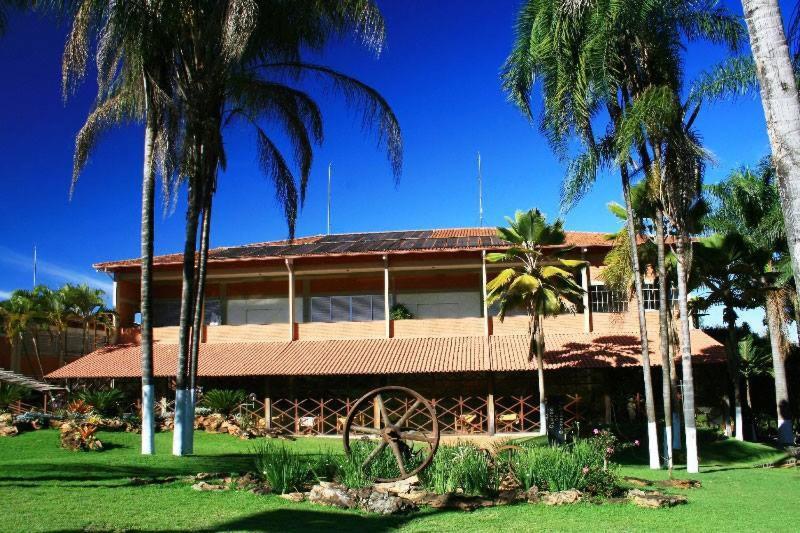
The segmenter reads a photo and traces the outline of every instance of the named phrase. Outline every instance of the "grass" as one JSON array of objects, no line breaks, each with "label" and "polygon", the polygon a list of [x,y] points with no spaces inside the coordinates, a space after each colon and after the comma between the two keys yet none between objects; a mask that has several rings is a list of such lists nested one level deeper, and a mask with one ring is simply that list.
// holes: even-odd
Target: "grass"
[{"label": "grass", "polygon": [[[800,522],[800,471],[793,469],[766,469],[755,466],[779,459],[782,454],[764,445],[724,441],[705,444],[701,449],[703,472],[694,477],[701,480],[704,487],[688,491],[689,505],[666,510],[639,509],[628,504],[581,504],[558,508],[535,505],[523,505],[485,509],[471,513],[428,510],[402,517],[380,517],[288,502],[276,496],[258,496],[245,492],[195,492],[184,482],[138,486],[129,482],[131,477],[158,477],[193,474],[203,471],[234,472],[253,470],[252,442],[236,440],[227,435],[196,433],[196,457],[176,458],[170,457],[171,434],[157,434],[157,456],[143,457],[138,454],[138,435],[119,433],[100,433],[100,438],[109,448],[104,452],[70,452],[59,448],[57,431],[47,430],[0,439],[0,497],[5,509],[0,531],[123,531],[127,530],[272,531],[384,531],[397,529],[405,531],[551,530],[650,531],[702,530],[729,531],[793,531]],[[626,456],[620,474],[664,480],[667,472],[647,470],[641,454]],[[300,453],[339,452],[342,443],[335,439],[300,439],[290,445]],[[675,476],[686,477],[685,472],[677,471]]]}]

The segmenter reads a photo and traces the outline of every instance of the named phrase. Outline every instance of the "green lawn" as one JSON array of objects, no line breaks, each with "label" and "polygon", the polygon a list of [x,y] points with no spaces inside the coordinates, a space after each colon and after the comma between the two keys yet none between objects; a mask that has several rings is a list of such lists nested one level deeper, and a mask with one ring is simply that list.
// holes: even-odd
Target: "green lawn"
[{"label": "green lawn", "polygon": [[[700,450],[703,458],[702,488],[685,492],[691,501],[687,506],[664,510],[644,510],[628,504],[582,504],[559,508],[538,505],[521,505],[481,510],[471,513],[427,510],[404,517],[384,518],[288,502],[276,496],[258,496],[245,492],[206,493],[193,491],[187,483],[138,486],[130,484],[129,478],[192,474],[202,471],[235,472],[252,469],[248,453],[252,443],[222,435],[196,434],[196,457],[174,458],[168,455],[172,434],[157,434],[157,456],[143,457],[138,454],[138,435],[119,433],[101,433],[99,438],[110,447],[101,453],[75,453],[58,448],[58,432],[50,430],[22,434],[12,438],[0,438],[0,499],[5,511],[0,522],[0,531],[58,531],[191,530],[212,531],[373,530],[442,531],[605,530],[614,531],[653,530],[796,531],[800,522],[800,472],[796,469],[767,469],[754,466],[779,459],[782,455],[766,446],[725,441],[706,445]],[[339,439],[301,439],[292,444],[311,454],[324,448],[340,449]],[[634,457],[622,469],[626,475],[666,479],[666,472],[654,472],[637,465]]]}]

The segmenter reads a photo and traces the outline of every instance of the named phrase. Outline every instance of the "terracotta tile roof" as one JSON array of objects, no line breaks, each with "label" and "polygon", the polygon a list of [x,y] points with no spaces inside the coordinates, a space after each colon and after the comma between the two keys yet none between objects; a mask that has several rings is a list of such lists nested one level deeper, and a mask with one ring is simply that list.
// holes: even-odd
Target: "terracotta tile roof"
[{"label": "terracotta tile roof", "polygon": [[[382,254],[386,253],[401,254],[419,252],[446,252],[487,249],[503,249],[506,243],[497,237],[495,228],[454,228],[448,229],[377,232],[322,235],[298,238],[293,241],[273,241],[237,246],[215,248],[209,251],[209,261],[214,263],[274,259],[288,257],[310,257]],[[566,245],[580,247],[610,247],[613,243],[606,238],[607,233],[566,231]],[[107,271],[139,267],[139,258],[94,264],[95,269]],[[173,265],[182,263],[183,254],[169,254],[154,257],[154,265]]]},{"label": "terracotta tile roof", "polygon": [[[276,342],[210,343],[201,345],[198,374],[204,377],[395,374],[534,370],[535,362],[529,362],[527,336],[492,336],[488,343],[485,337],[401,338]],[[549,369],[619,367],[641,366],[638,350],[638,334],[633,333],[546,335],[547,353],[544,366]],[[49,374],[50,379],[73,378],[132,378],[140,376],[140,347],[135,345],[120,345],[95,351]],[[724,361],[724,352],[721,345],[699,330],[691,334],[696,363],[715,363]],[[164,378],[175,374],[177,345],[156,343],[154,347],[154,373]],[[660,364],[660,356],[656,352],[650,357],[653,365]]]}]

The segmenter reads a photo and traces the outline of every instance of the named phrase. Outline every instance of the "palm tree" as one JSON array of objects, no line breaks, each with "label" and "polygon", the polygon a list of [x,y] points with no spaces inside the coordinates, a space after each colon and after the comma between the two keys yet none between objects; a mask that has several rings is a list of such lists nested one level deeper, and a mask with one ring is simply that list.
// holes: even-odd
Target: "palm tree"
[{"label": "palm tree", "polygon": [[580,300],[584,291],[574,280],[572,269],[583,265],[584,261],[547,258],[546,249],[564,246],[565,236],[561,219],[549,225],[540,210],[535,209],[527,212],[517,211],[514,219],[506,218],[510,226],[497,228],[498,237],[509,243],[509,249],[502,253],[490,253],[485,256],[489,262],[516,263],[503,270],[487,284],[487,305],[498,305],[501,322],[509,311],[522,310],[526,312],[529,320],[529,360],[536,359],[538,379],[540,422],[540,433],[546,433],[546,401],[543,359],[545,351],[544,318],[557,315],[575,307],[574,303]]},{"label": "palm tree", "polygon": [[[218,2],[188,13],[178,26],[176,50],[177,64],[175,82],[186,110],[184,174],[189,196],[184,252],[177,378],[176,426],[185,429],[176,432],[172,451],[179,455],[191,450],[192,433],[187,422],[192,397],[187,390],[196,373],[196,349],[191,346],[190,325],[199,324],[202,299],[194,293],[204,285],[204,275],[197,271],[195,254],[199,220],[209,214],[218,171],[225,166],[223,128],[237,119],[255,129],[262,169],[274,182],[292,237],[298,208],[304,198],[313,155],[313,144],[322,141],[322,119],[318,104],[305,92],[293,85],[310,78],[326,83],[343,94],[348,104],[361,109],[367,127],[377,131],[380,144],[386,147],[396,177],[401,167],[401,137],[396,118],[385,100],[372,88],[333,69],[302,61],[300,52],[308,48],[320,50],[332,37],[354,35],[372,49],[378,50],[384,39],[383,21],[377,8],[371,1],[357,0],[333,3],[307,1],[288,3],[271,1],[257,2],[243,8],[236,2]],[[287,135],[294,148],[294,157],[300,170],[299,180],[263,126],[267,122],[279,125]],[[206,265],[207,245],[202,245],[200,263]]]},{"label": "palm tree", "polygon": [[[674,363],[670,355],[670,308],[668,299],[669,289],[667,258],[665,240],[666,222],[663,212],[663,208],[657,198],[657,187],[652,183],[653,179],[645,179],[631,189],[631,199],[636,219],[637,250],[640,266],[656,264],[658,277],[659,307],[659,324],[662,378],[662,399],[664,422],[664,461],[668,469],[673,467],[673,451],[675,436],[673,432],[673,414],[672,401],[676,395],[673,369]],[[612,201],[608,206],[609,211],[623,222],[623,227],[615,234],[610,236],[614,241],[614,245],[603,261],[607,267],[601,274],[604,280],[611,288],[629,293],[634,281],[630,255],[632,249],[627,228],[627,212],[624,206]],[[655,419],[654,411],[651,416]]]},{"label": "palm tree", "polygon": [[762,101],[777,179],[784,219],[788,248],[792,263],[796,286],[800,288],[800,227],[795,223],[800,217],[800,138],[797,134],[800,129],[800,102],[795,74],[784,29],[780,7],[777,0],[742,0],[743,7],[759,82]]},{"label": "palm tree", "polygon": [[169,29],[176,12],[168,9],[174,4],[155,1],[146,3],[108,2],[85,0],[78,2],[56,3],[58,11],[66,11],[73,21],[64,55],[64,93],[69,95],[85,74],[89,51],[88,43],[97,42],[98,95],[96,104],[76,138],[73,186],[104,131],[115,125],[133,120],[143,120],[145,125],[140,246],[141,250],[141,268],[140,297],[142,352],[142,454],[154,454],[154,399],[151,284],[152,278],[154,190],[157,171],[161,173],[164,196],[168,196],[178,157],[181,152],[179,132],[180,112],[172,90]]},{"label": "palm tree", "polygon": [[726,234],[737,234],[747,247],[747,260],[755,270],[751,283],[762,288],[760,299],[765,308],[772,352],[776,397],[776,406],[780,444],[790,444],[794,438],[789,407],[789,398],[785,364],[786,353],[783,326],[785,322],[784,311],[784,290],[771,279],[765,284],[758,279],[765,275],[771,278],[776,277],[779,265],[788,254],[778,189],[774,179],[775,173],[771,165],[763,164],[756,172],[746,169],[737,170],[723,182],[708,187],[709,192],[717,201],[716,209],[707,219],[707,224],[711,229]]},{"label": "palm tree", "polygon": [[65,295],[65,299],[69,302],[70,310],[75,317],[82,323],[83,334],[82,347],[82,353],[86,355],[87,351],[88,334],[90,325],[94,326],[101,315],[108,312],[104,305],[104,290],[91,288],[86,284],[75,285],[71,284],[66,284],[63,288]]},{"label": "palm tree", "polygon": [[[512,101],[531,119],[530,93],[536,78],[541,79],[544,102],[542,126],[557,153],[565,157],[569,154],[569,138],[578,137],[585,150],[571,160],[563,188],[562,205],[570,208],[593,184],[599,171],[605,168],[619,169],[627,215],[629,242],[635,243],[635,227],[631,196],[631,178],[637,168],[652,172],[651,163],[663,157],[646,151],[651,139],[633,134],[642,130],[642,121],[664,119],[657,106],[664,102],[644,95],[664,95],[666,91],[654,91],[654,87],[666,86],[674,92],[680,85],[682,66],[680,55],[684,38],[691,40],[700,38],[737,45],[741,34],[740,22],[723,8],[707,2],[696,3],[671,0],[652,2],[614,2],[607,0],[569,1],[528,0],[521,7],[517,21],[515,44],[502,72],[504,86]],[[645,393],[649,413],[654,413],[647,334],[637,253],[633,249],[630,254],[638,304]],[[654,416],[648,422],[650,461],[651,468],[659,468],[657,437]],[[601,139],[596,137],[597,117],[603,111],[607,111],[609,122]],[[696,451],[689,445],[689,470],[697,470]],[[693,425],[694,407],[684,402],[684,411],[691,410],[686,422]],[[628,132],[620,131],[623,117],[628,117]],[[628,114],[635,103],[638,108],[637,116]],[[639,156],[639,163],[631,165],[634,153]],[[619,153],[623,148],[628,152],[623,158]]]},{"label": "palm tree", "polygon": [[735,418],[735,436],[737,440],[744,440],[744,428],[739,363],[740,342],[736,329],[737,309],[753,307],[753,291],[749,288],[756,276],[741,235],[734,233],[718,234],[700,239],[694,247],[695,259],[693,276],[699,286],[705,290],[704,298],[699,299],[697,310],[705,310],[713,306],[723,306],[722,316],[727,330],[727,338],[725,343],[729,374],[733,391]]},{"label": "palm tree", "polygon": [[745,384],[746,395],[745,393],[747,409],[751,417],[753,439],[757,439],[755,420],[753,413],[751,394],[751,382],[753,378],[770,375],[772,370],[772,362],[770,354],[759,345],[753,335],[748,335],[738,342],[738,350],[739,373]]},{"label": "palm tree", "polygon": [[[0,302],[0,317],[2,321],[4,333],[10,345],[11,361],[11,371],[21,372],[21,357],[24,347],[25,335],[36,329],[36,322],[42,320],[42,314],[31,291],[21,290],[14,290],[8,299]],[[37,346],[34,341],[34,347],[38,354]]]}]

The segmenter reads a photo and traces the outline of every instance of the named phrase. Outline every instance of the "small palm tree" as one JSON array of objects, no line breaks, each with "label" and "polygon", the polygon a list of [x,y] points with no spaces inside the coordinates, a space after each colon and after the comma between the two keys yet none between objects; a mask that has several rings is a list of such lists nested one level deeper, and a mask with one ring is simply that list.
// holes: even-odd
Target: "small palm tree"
[{"label": "small palm tree", "polygon": [[0,318],[2,322],[4,334],[9,341],[11,356],[11,370],[17,372],[21,371],[21,352],[24,341],[24,337],[31,325],[38,318],[34,303],[28,291],[20,290],[15,290],[8,299],[0,302]]},{"label": "small palm tree", "polygon": [[88,334],[90,325],[96,328],[100,319],[110,311],[104,307],[104,291],[92,288],[85,284],[77,285],[67,284],[62,288],[68,307],[76,318],[81,321],[83,329],[82,350],[83,354],[87,353],[87,348]]},{"label": "small palm tree", "polygon": [[[772,362],[770,353],[766,350],[758,343],[753,335],[749,335],[738,342],[738,368],[739,374],[744,381],[746,394],[745,395],[747,408],[752,420],[751,380],[756,377],[772,375]],[[753,418],[753,438],[756,438],[755,422]]]},{"label": "small palm tree", "polygon": [[543,361],[545,346],[543,318],[574,310],[574,306],[581,298],[584,291],[575,281],[571,269],[584,265],[584,261],[545,257],[545,249],[564,246],[565,236],[561,219],[549,225],[545,216],[537,209],[525,212],[517,211],[514,219],[508,218],[509,228],[497,227],[497,235],[511,246],[505,252],[487,254],[486,260],[496,263],[514,263],[487,283],[487,304],[499,306],[499,318],[502,322],[508,312],[520,310],[528,314],[530,335],[529,360],[536,360],[538,379],[540,419],[540,433],[546,433],[546,402]]}]

